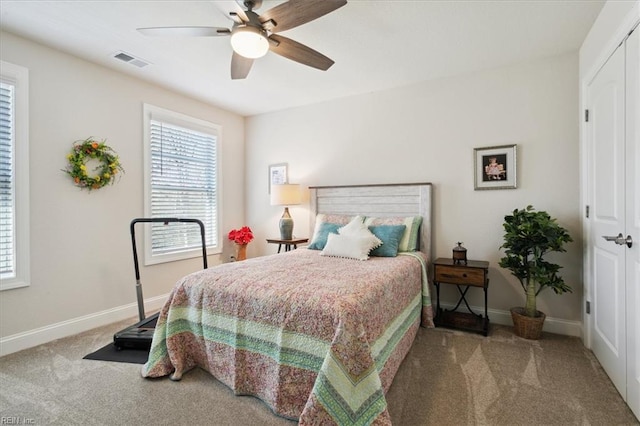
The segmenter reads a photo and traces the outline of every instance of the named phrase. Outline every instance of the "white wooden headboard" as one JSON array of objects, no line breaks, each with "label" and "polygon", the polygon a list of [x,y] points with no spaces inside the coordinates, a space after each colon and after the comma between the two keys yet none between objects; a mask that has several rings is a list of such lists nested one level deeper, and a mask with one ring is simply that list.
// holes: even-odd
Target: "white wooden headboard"
[{"label": "white wooden headboard", "polygon": [[318,213],[331,214],[359,215],[380,217],[399,216],[422,216],[423,220],[420,233],[420,251],[426,254],[428,259],[431,259],[432,212],[432,183],[411,183],[406,184],[351,185],[343,186],[321,186],[309,187],[310,193],[310,235],[312,235],[315,228],[315,218]]}]

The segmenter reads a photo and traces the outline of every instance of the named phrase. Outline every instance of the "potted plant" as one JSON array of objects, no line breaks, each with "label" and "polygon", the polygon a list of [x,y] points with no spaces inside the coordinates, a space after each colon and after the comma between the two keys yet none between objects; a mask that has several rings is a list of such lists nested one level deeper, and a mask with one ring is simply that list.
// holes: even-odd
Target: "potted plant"
[{"label": "potted plant", "polygon": [[228,239],[232,241],[236,244],[236,253],[235,260],[238,261],[246,260],[247,256],[247,246],[254,238],[252,231],[249,226],[244,226],[239,229],[232,229],[228,234]]},{"label": "potted plant", "polygon": [[505,249],[505,256],[500,259],[499,265],[509,270],[518,279],[526,294],[526,303],[524,307],[516,307],[511,309],[516,335],[529,339],[540,339],[542,328],[546,315],[537,310],[536,301],[538,294],[545,289],[550,288],[557,294],[573,291],[558,274],[561,266],[549,262],[544,259],[545,254],[552,252],[565,252],[564,244],[573,241],[567,230],[556,223],[556,219],[551,218],[547,212],[537,211],[530,204],[526,209],[514,210],[512,214],[506,216],[503,226],[505,231],[504,242],[501,247]]}]

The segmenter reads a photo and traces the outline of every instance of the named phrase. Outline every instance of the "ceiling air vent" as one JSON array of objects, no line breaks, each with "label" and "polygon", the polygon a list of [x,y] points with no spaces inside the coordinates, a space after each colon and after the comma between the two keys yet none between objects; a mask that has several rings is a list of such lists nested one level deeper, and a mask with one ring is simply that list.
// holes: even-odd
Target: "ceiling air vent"
[{"label": "ceiling air vent", "polygon": [[131,55],[121,51],[114,54],[113,57],[117,59],[135,66],[141,68],[146,66],[150,64],[149,63],[139,58],[137,58]]}]

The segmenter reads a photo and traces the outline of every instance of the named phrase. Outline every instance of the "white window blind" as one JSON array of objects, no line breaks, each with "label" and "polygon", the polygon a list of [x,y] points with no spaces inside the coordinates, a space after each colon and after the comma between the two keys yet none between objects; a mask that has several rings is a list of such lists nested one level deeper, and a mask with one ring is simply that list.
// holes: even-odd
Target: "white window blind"
[{"label": "white window blind", "polygon": [[0,60],[0,290],[29,286],[30,276],[29,245],[29,175],[28,102],[28,70],[23,67]]},{"label": "white window blind", "polygon": [[14,111],[15,99],[14,94],[15,86],[4,82],[0,82],[0,275],[1,279],[12,279],[16,277],[15,223],[15,188],[14,165]]},{"label": "white window blind", "polygon": [[[218,214],[218,164],[217,159],[218,133],[215,126],[209,128],[197,119],[190,123],[189,118],[175,113],[167,115],[167,110],[162,113],[152,112],[148,117],[148,200],[147,213],[154,218],[180,218],[199,219],[205,226],[206,245],[210,252],[215,252],[219,245]],[[150,238],[147,238],[146,259],[147,264],[201,255],[201,238],[200,229],[195,223],[152,223],[151,227]]]}]

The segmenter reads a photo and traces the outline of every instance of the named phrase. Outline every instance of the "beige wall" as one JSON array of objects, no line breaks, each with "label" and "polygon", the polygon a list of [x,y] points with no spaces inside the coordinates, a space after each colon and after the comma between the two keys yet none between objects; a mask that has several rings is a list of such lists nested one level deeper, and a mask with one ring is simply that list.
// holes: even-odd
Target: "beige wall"
[{"label": "beige wall", "polygon": [[[222,230],[243,224],[244,201],[242,190],[244,183],[244,118],[94,64],[9,34],[1,33],[1,59],[28,68],[30,79],[30,120],[31,286],[0,292],[0,337],[8,336],[77,321],[77,327],[66,327],[71,331],[114,320],[123,315],[137,315],[134,308],[124,311],[118,309],[135,302],[135,283],[129,229],[131,219],[143,216],[142,104],[148,103],[219,124],[222,128],[221,152],[223,209],[222,214]],[[104,138],[119,155],[126,172],[118,183],[90,193],[79,190],[61,170],[66,166],[66,156],[74,141],[90,137]],[[146,298],[167,294],[178,278],[201,267],[201,258],[143,268],[141,272]],[[227,252],[209,257],[210,264],[219,263],[230,255],[231,248],[224,239]]]},{"label": "beige wall", "polygon": [[[503,217],[514,209],[530,205],[547,211],[569,230],[574,239],[567,252],[552,258],[565,266],[563,276],[574,289],[574,294],[558,296],[549,291],[540,295],[538,308],[549,315],[548,325],[561,332],[580,334],[582,286],[581,236],[579,195],[578,92],[578,55],[574,53],[516,66],[460,76],[248,118],[246,130],[247,222],[255,231],[258,240],[250,246],[250,256],[274,253],[277,247],[265,245],[264,239],[278,235],[277,223],[283,208],[269,206],[267,175],[268,164],[287,162],[291,182],[306,185],[417,182],[432,182],[434,186],[434,248],[436,257],[449,257],[456,242],[461,240],[468,249],[469,258],[491,261],[489,299],[492,321],[508,322],[507,312],[510,307],[524,304],[524,295],[517,281],[497,265],[501,252]],[[518,144],[518,190],[473,191],[473,147]],[[294,235],[308,237],[308,205],[290,208],[295,223]],[[474,305],[482,305],[481,291],[470,297]],[[453,302],[453,293],[446,293],[445,299]]]}]

